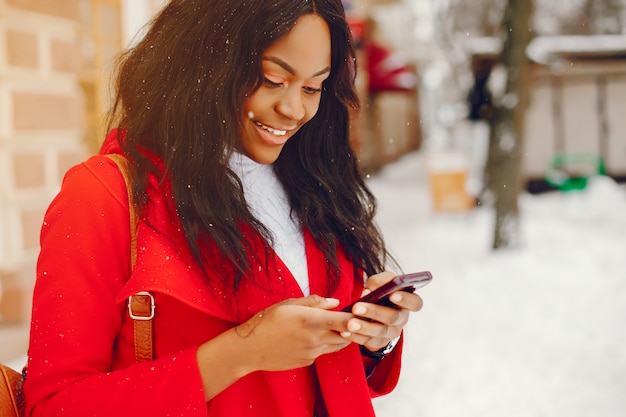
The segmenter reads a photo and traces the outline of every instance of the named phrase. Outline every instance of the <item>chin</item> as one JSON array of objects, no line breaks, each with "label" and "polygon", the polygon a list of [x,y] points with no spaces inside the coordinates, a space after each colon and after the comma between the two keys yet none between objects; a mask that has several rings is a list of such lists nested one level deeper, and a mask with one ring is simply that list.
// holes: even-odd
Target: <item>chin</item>
[{"label": "chin", "polygon": [[251,152],[246,149],[246,155],[251,159],[260,164],[267,164],[265,165],[273,164],[278,158],[284,146],[279,147],[281,148],[273,149],[268,149],[254,150]]}]

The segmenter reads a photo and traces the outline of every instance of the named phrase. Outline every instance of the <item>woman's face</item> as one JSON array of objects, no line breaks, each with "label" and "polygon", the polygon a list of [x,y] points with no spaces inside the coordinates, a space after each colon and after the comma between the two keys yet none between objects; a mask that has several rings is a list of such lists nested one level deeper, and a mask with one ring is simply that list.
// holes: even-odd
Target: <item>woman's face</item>
[{"label": "woman's face", "polygon": [[319,107],[322,91],[322,83],[330,75],[331,51],[330,31],[327,24],[321,17],[314,15],[305,15],[298,19],[296,24],[286,35],[275,42],[263,53],[262,64],[264,80],[262,86],[252,94],[244,104],[243,129],[241,136],[241,143],[245,154],[258,163],[270,164],[276,161],[285,143],[307,122],[313,118]]}]

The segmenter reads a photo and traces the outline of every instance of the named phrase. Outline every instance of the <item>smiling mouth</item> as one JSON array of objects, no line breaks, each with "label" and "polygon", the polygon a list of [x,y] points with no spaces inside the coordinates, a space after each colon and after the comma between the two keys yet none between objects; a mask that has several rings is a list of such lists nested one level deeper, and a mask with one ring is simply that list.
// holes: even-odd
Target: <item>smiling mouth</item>
[{"label": "smiling mouth", "polygon": [[255,124],[264,130],[270,133],[275,136],[284,136],[288,133],[287,132],[286,130],[280,130],[269,127],[257,121],[254,121]]}]

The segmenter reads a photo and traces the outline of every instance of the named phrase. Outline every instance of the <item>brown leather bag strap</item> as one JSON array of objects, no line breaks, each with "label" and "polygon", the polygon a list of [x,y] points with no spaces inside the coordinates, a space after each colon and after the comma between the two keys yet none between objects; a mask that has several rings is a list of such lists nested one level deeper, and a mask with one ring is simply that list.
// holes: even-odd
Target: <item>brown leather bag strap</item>
[{"label": "brown leather bag strap", "polygon": [[[154,359],[153,344],[153,322],[155,307],[154,297],[151,293],[143,291],[129,297],[128,306],[129,315],[133,319],[134,327],[134,344],[136,361],[140,362]],[[136,212],[131,192],[132,191],[128,164],[128,160],[124,157],[118,154],[107,154],[107,156],[116,163],[123,177],[127,187],[129,208],[130,226],[130,270],[132,271],[135,265],[137,256],[137,228],[139,221],[139,217]]]},{"label": "brown leather bag strap", "polygon": [[129,208],[130,226],[130,246],[131,272],[136,262],[137,252],[136,248],[137,244],[137,228],[139,220],[139,217],[135,211],[134,203],[131,192],[131,188],[130,175],[128,166],[129,162],[124,156],[117,154],[107,154],[106,156],[110,159],[115,162],[123,178],[127,188]]},{"label": "brown leather bag strap", "polygon": [[153,348],[153,325],[152,321],[154,317],[155,304],[153,294],[143,291],[130,296],[128,302],[128,308],[130,316],[133,320],[134,326],[134,342],[136,362],[148,361],[154,359]]},{"label": "brown leather bag strap", "polygon": [[5,417],[19,417],[24,416],[25,405],[24,398],[22,394],[22,384],[24,379],[23,375],[6,366],[0,364],[0,416]]}]

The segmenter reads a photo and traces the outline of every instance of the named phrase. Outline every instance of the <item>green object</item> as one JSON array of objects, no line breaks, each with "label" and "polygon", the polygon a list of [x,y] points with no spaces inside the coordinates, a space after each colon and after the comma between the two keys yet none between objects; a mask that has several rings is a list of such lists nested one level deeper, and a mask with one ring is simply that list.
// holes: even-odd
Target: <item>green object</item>
[{"label": "green object", "polygon": [[557,188],[565,192],[585,189],[589,178],[596,175],[606,175],[606,168],[604,160],[600,155],[589,153],[559,153],[554,156],[546,173],[545,179],[548,184]]}]

